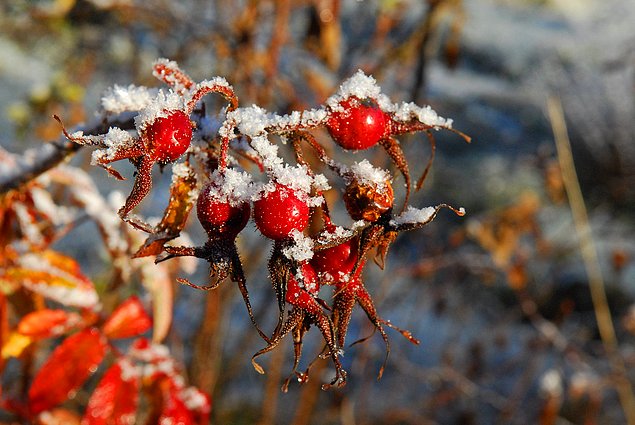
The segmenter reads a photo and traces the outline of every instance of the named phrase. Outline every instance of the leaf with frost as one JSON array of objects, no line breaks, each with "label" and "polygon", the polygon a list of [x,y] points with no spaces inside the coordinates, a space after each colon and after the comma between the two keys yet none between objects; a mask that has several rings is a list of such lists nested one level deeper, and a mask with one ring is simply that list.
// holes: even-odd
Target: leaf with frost
[{"label": "leaf with frost", "polygon": [[95,310],[100,307],[99,300],[93,284],[81,271],[79,266],[75,260],[64,255],[51,250],[38,253],[31,252],[19,257],[15,265],[6,268],[0,271],[0,281],[6,281],[10,283],[18,283],[30,290],[64,305],[87,308]]}]

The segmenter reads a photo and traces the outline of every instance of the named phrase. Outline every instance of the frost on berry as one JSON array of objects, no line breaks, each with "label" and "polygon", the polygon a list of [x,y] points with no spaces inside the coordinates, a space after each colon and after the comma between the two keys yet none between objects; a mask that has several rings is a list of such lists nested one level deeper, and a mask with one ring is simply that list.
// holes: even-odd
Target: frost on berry
[{"label": "frost on berry", "polygon": [[231,239],[235,238],[238,234],[246,225],[250,216],[250,206],[248,202],[236,202],[230,203],[229,199],[223,194],[222,189],[217,187],[218,182],[212,180],[203,189],[200,193],[197,202],[197,214],[199,221],[208,234],[210,238],[224,238]]},{"label": "frost on berry", "polygon": [[145,147],[147,152],[154,161],[161,163],[166,163],[173,162],[181,156],[189,147],[192,137],[192,126],[188,116],[183,112],[179,110],[165,113],[168,115],[155,118],[151,124],[144,126],[142,139],[147,143]]},{"label": "frost on berry", "polygon": [[361,100],[357,98],[351,98],[341,102],[338,109],[332,112],[326,126],[331,136],[342,148],[350,150],[362,150],[370,148],[389,135],[389,119],[387,114],[372,100]]}]

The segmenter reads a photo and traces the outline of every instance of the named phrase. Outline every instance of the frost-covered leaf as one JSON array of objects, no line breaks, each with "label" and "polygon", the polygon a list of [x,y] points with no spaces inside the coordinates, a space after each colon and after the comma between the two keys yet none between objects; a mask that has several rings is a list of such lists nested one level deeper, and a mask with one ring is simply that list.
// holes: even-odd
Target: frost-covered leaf
[{"label": "frost-covered leaf", "polygon": [[86,425],[128,425],[134,423],[139,393],[139,382],[137,370],[127,359],[123,358],[111,366],[106,372],[90,397],[82,423]]},{"label": "frost-covered leaf", "polygon": [[0,281],[5,281],[11,283],[19,283],[28,289],[64,305],[95,309],[99,307],[99,299],[92,282],[82,273],[79,266],[75,260],[54,251],[48,250],[38,253],[31,252],[19,257],[16,264],[0,271]]},{"label": "frost-covered leaf", "polygon": [[28,314],[22,318],[18,325],[17,329],[20,334],[36,339],[46,338],[61,335],[74,327],[79,326],[82,322],[82,318],[79,314],[58,309],[42,309]]},{"label": "frost-covered leaf", "polygon": [[173,179],[170,191],[169,203],[159,224],[154,228],[154,232],[147,238],[143,246],[135,253],[134,258],[159,255],[163,251],[163,247],[166,242],[178,237],[185,225],[190,212],[196,200],[197,190],[197,181],[195,176],[190,168],[183,164],[178,164],[173,166]]},{"label": "frost-covered leaf", "polygon": [[138,298],[133,296],[118,306],[106,321],[102,329],[105,335],[109,338],[130,338],[145,333],[152,325],[152,321]]},{"label": "frost-covered leaf", "polygon": [[75,392],[98,367],[107,351],[107,341],[97,328],[86,329],[67,338],[52,353],[36,375],[30,388],[28,395],[30,411],[35,414],[48,410],[63,402],[70,397],[73,397]]}]

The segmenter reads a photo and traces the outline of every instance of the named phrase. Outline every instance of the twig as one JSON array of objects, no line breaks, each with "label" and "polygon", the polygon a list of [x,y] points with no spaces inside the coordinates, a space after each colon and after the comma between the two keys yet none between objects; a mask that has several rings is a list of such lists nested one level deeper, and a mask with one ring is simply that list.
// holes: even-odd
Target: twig
[{"label": "twig", "polygon": [[16,159],[16,166],[0,175],[0,195],[16,189],[34,179],[43,173],[53,168],[71,156],[81,148],[81,145],[65,140],[47,143],[40,147],[29,149],[21,156]]},{"label": "twig", "polygon": [[628,425],[635,425],[635,396],[627,375],[625,364],[618,350],[618,344],[605,290],[605,286],[591,232],[588,215],[576,172],[562,106],[558,97],[550,96],[547,100],[547,110],[553,131],[561,170],[565,187],[573,217],[576,230],[580,240],[580,248],[589,281],[590,292],[601,339],[611,366],[618,376],[616,382],[616,387]]}]

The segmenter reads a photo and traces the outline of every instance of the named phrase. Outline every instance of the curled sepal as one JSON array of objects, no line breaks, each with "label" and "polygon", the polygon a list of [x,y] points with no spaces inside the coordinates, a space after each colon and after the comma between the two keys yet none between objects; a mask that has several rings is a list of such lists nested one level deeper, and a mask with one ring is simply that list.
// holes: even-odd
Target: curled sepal
[{"label": "curled sepal", "polygon": [[105,373],[90,397],[82,422],[85,425],[126,425],[134,423],[139,395],[139,377],[135,366],[127,358],[122,358],[111,366]]},{"label": "curled sepal", "polygon": [[[356,277],[346,282],[340,282],[336,284],[336,293],[334,299],[332,318],[333,323],[337,333],[338,342],[340,346],[344,345],[345,340],[353,309],[356,303],[360,305],[381,336],[385,344],[385,356],[382,365],[379,370],[377,379],[381,378],[387,362],[390,351],[390,345],[388,337],[382,325],[389,326],[399,332],[413,344],[419,344],[419,342],[409,331],[398,328],[391,323],[379,317],[371,297],[363,284],[361,278]],[[353,343],[352,345],[365,341],[366,337]]]},{"label": "curled sepal", "polygon": [[407,160],[398,140],[392,137],[388,137],[381,140],[380,142],[388,154],[403,176],[406,184],[406,192],[403,204],[403,209],[408,204],[411,188],[411,179]]},{"label": "curled sepal", "polygon": [[91,374],[95,372],[106,353],[108,345],[105,338],[97,328],[88,328],[67,338],[54,350],[35,377],[28,393],[30,412],[36,414],[52,408],[73,396],[77,390]]}]

